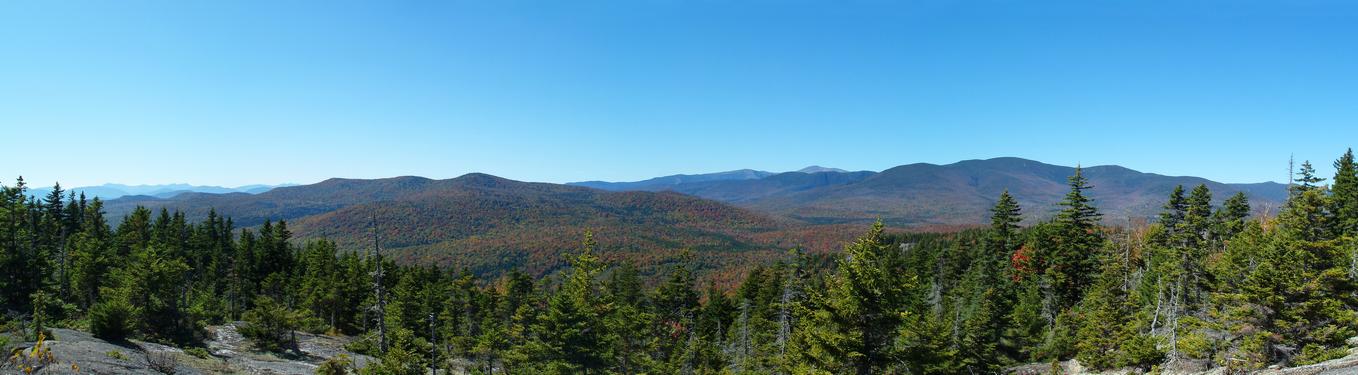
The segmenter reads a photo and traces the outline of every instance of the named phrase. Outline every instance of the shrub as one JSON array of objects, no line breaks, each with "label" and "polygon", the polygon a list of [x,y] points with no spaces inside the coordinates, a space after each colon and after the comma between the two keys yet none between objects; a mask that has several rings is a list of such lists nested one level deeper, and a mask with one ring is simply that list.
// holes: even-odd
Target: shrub
[{"label": "shrub", "polygon": [[298,329],[300,321],[297,313],[276,302],[272,298],[262,297],[255,300],[255,307],[244,314],[245,324],[239,328],[239,332],[245,337],[252,340],[258,349],[273,352],[279,352],[296,347],[294,331]]},{"label": "shrub", "polygon": [[165,352],[146,352],[145,357],[148,366],[153,370],[166,375],[173,375],[177,373],[178,365],[178,360],[173,353]]},{"label": "shrub", "polygon": [[376,357],[380,356],[379,344],[374,336],[366,336],[350,342],[344,345],[345,350],[356,353]]},{"label": "shrub", "polygon": [[199,347],[194,347],[192,348],[185,349],[185,353],[198,358],[205,359],[211,358],[213,356],[206,349]]},{"label": "shrub", "polygon": [[91,331],[95,337],[111,341],[118,341],[126,339],[135,329],[136,309],[125,300],[117,299],[110,299],[93,305],[89,311],[90,325]]},{"label": "shrub", "polygon": [[1303,347],[1300,354],[1292,360],[1295,365],[1308,365],[1322,362],[1343,357],[1348,354],[1347,348],[1341,347],[1331,348],[1327,348],[1323,346],[1312,343]]},{"label": "shrub", "polygon": [[1136,335],[1122,345],[1123,355],[1123,365],[1146,369],[1163,362],[1165,354],[1157,348],[1157,341],[1154,336],[1146,335]]},{"label": "shrub", "polygon": [[32,319],[31,323],[33,327],[33,337],[40,337],[48,333],[46,329],[48,325],[48,310],[51,298],[46,292],[38,291],[31,295],[33,310]]},{"label": "shrub", "polygon": [[1197,332],[1182,335],[1178,340],[1178,347],[1181,353],[1190,358],[1209,358],[1213,348],[1211,342],[1204,334]]},{"label": "shrub", "polygon": [[371,365],[363,369],[366,371],[374,371],[378,374],[403,375],[419,375],[425,373],[421,357],[416,354],[409,351],[402,345],[393,345],[377,364]]},{"label": "shrub", "polygon": [[319,366],[316,371],[316,375],[347,375],[349,372],[349,368],[352,364],[352,360],[345,354],[341,354],[336,357],[328,359]]}]

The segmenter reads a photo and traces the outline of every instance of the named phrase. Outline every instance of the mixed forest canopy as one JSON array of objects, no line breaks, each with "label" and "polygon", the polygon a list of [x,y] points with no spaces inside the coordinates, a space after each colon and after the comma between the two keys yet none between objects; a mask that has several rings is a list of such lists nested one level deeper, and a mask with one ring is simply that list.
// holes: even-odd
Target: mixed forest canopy
[{"label": "mixed forest canopy", "polygon": [[375,248],[364,252],[340,251],[330,239],[295,240],[286,222],[272,220],[246,230],[211,211],[202,221],[190,221],[184,213],[137,208],[113,224],[106,220],[102,201],[65,193],[58,185],[43,197],[29,197],[22,179],[0,193],[0,310],[7,312],[5,326],[33,337],[48,327],[82,328],[108,340],[141,339],[190,348],[203,345],[206,326],[244,320],[241,331],[262,351],[297,352],[292,330],[360,336],[350,349],[381,358],[364,373],[420,374],[431,368],[507,374],[570,373],[642,373],[929,374],[993,373],[1018,364],[1076,359],[1093,369],[1218,366],[1236,370],[1314,363],[1347,355],[1346,339],[1358,334],[1358,167],[1350,150],[1334,162],[1337,174],[1326,180],[1303,162],[1277,215],[1254,215],[1243,193],[1216,201],[1207,185],[1180,186],[1167,196],[1157,218],[1145,225],[1107,226],[1089,196],[1096,189],[1076,167],[1053,218],[1021,227],[1024,211],[1050,208],[1020,206],[1021,197],[1002,192],[991,209],[988,227],[945,233],[894,233],[878,223],[830,257],[812,257],[795,248],[743,273],[730,287],[701,281],[692,262],[673,262],[668,271],[648,279],[630,262],[604,262],[607,252],[585,231],[563,270],[539,279],[514,269],[496,278],[479,278],[466,269],[396,264]]}]

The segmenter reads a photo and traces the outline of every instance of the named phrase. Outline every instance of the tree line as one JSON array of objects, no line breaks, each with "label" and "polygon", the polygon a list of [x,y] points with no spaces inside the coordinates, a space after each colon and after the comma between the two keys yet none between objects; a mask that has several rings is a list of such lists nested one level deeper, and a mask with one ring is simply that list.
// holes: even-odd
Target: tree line
[{"label": "tree line", "polygon": [[[643,277],[631,263],[605,264],[590,234],[568,258],[569,267],[542,280],[514,270],[494,279],[478,278],[469,271],[396,264],[375,251],[341,252],[328,240],[294,241],[284,222],[268,222],[256,228],[236,229],[231,220],[211,212],[205,221],[190,224],[181,213],[136,209],[115,226],[105,221],[100,200],[66,193],[58,186],[44,198],[28,197],[23,179],[0,192],[0,303],[10,327],[34,334],[54,325],[84,329],[109,340],[133,338],[189,347],[202,346],[209,326],[241,321],[239,328],[260,350],[297,354],[296,331],[356,336],[349,349],[381,358],[364,373],[417,374],[440,368],[489,374],[602,373],[960,374],[1001,372],[1013,365],[1074,359],[1093,369],[1219,366],[1234,370],[1314,363],[1347,355],[1346,340],[1358,333],[1358,168],[1350,150],[1334,163],[1337,173],[1327,185],[1307,162],[1298,170],[1285,206],[1275,215],[1254,215],[1243,193],[1217,201],[1206,186],[1175,187],[1157,218],[1141,225],[1110,226],[1088,197],[1089,184],[1077,167],[1056,217],[1025,226],[1019,201],[1006,192],[997,197],[989,227],[939,234],[891,232],[878,223],[827,263],[791,249],[780,261],[751,269],[737,286],[722,289],[701,283],[691,265],[680,261],[655,278]],[[325,371],[348,371],[341,366],[327,366]]]}]

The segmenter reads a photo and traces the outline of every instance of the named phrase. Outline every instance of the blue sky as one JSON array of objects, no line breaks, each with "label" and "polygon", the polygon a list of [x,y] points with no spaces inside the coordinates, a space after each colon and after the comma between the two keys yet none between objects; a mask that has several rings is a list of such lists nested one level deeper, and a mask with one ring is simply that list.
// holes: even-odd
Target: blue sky
[{"label": "blue sky", "polygon": [[5,182],[22,173],[32,184],[167,183],[234,185],[413,175],[446,178],[477,171],[528,181],[633,180],[661,175],[751,168],[782,172],[814,164],[850,169],[879,170],[906,163],[1016,156],[1057,164],[1116,164],[1161,174],[1201,176],[1227,182],[1282,181],[1289,153],[1315,162],[1328,175],[1330,162],[1358,139],[1358,7],[1335,1],[909,1],[637,1],[367,1],[21,1],[0,3],[0,128],[6,160],[0,167]]}]

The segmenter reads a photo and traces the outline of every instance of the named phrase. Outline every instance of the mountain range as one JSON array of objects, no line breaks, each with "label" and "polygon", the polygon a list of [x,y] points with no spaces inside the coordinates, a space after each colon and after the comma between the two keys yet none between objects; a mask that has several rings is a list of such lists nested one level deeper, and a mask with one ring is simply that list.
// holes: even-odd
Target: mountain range
[{"label": "mountain range", "polygon": [[[1056,205],[1069,189],[1067,179],[1074,173],[1075,167],[1059,166],[1018,158],[1006,157],[982,160],[968,160],[945,165],[918,163],[898,166],[880,172],[860,171],[856,172],[810,167],[801,171],[773,174],[760,178],[723,178],[732,172],[707,175],[683,175],[687,181],[661,184],[652,181],[676,181],[673,176],[628,183],[571,183],[612,190],[672,191],[725,202],[757,211],[811,223],[865,222],[880,219],[897,226],[958,225],[983,223],[1000,192],[1007,190],[1019,200],[1029,220],[1040,220],[1049,217],[1058,209]],[[1108,219],[1142,218],[1155,215],[1174,186],[1183,184],[1187,189],[1202,183],[1209,187],[1218,203],[1236,192],[1244,192],[1259,210],[1277,207],[1286,197],[1286,186],[1278,183],[1230,184],[1190,176],[1166,176],[1110,165],[1083,168],[1083,173],[1093,186],[1089,193]]]},{"label": "mountain range", "polygon": [[[64,188],[69,192],[74,192],[78,195],[82,193],[88,198],[98,197],[105,200],[109,200],[127,196],[142,195],[159,198],[169,198],[184,193],[211,193],[215,194],[236,193],[256,194],[268,191],[276,187],[295,186],[295,184],[267,185],[259,184],[241,186],[232,188],[216,186],[204,186],[184,184],[133,185],[107,183],[102,185],[70,188]],[[28,190],[30,195],[38,197],[43,197],[51,192],[52,187],[41,187]]]},{"label": "mountain range", "polygon": [[[583,233],[592,230],[606,257],[636,262],[645,272],[684,258],[712,268],[774,260],[788,247],[801,246],[813,252],[831,252],[877,218],[892,226],[920,230],[973,226],[985,223],[996,197],[1006,189],[1019,200],[1030,222],[1051,217],[1075,168],[1016,158],[998,158],[939,165],[920,163],[904,165],[877,172],[812,167],[802,171],[779,173],[745,170],[699,175],[675,175],[634,182],[586,182],[567,184],[521,182],[478,173],[442,180],[410,176],[379,179],[330,179],[315,184],[280,187],[256,194],[188,192],[166,197],[138,195],[109,200],[104,207],[114,221],[139,206],[180,210],[193,219],[202,219],[211,210],[232,218],[238,227],[254,227],[268,220],[286,220],[297,238],[330,238],[345,249],[362,250],[372,246],[371,225],[376,221],[383,246],[404,262],[464,267],[485,275],[515,267],[542,275],[562,266],[560,254],[578,248]],[[1258,211],[1276,207],[1286,198],[1286,186],[1278,183],[1226,184],[1199,178],[1143,173],[1114,165],[1083,168],[1093,187],[1088,193],[1110,222],[1154,216],[1173,186],[1207,184],[1218,202],[1237,191],[1245,193]]]}]

